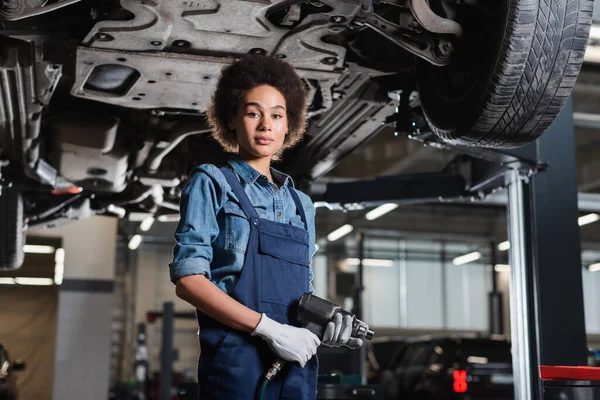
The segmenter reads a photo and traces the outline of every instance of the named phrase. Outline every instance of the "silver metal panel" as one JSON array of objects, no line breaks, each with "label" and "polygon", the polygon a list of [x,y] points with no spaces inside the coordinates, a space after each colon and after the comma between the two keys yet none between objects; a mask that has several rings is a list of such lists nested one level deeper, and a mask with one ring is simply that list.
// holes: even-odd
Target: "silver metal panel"
[{"label": "silver metal panel", "polygon": [[584,301],[585,316],[586,334],[600,334],[600,272],[591,272],[586,269],[582,269],[582,274]]},{"label": "silver metal panel", "polygon": [[441,299],[441,265],[428,262],[409,260],[407,268],[408,328],[440,328],[443,322],[442,311],[439,306]]},{"label": "silver metal panel", "polygon": [[395,328],[400,326],[400,310],[401,304],[398,286],[400,271],[396,262],[393,267],[365,267],[365,281],[369,286],[369,325],[380,327],[393,327]]},{"label": "silver metal panel", "polygon": [[104,400],[108,398],[110,359],[111,321],[115,298],[112,293],[80,292],[64,291],[60,293],[57,317],[57,341],[55,355],[53,399],[70,400],[86,399],[91,400]]},{"label": "silver metal panel", "polygon": [[534,304],[533,299],[529,298],[527,273],[526,242],[526,229],[525,224],[527,211],[524,202],[524,184],[517,171],[512,171],[507,174],[508,190],[508,217],[510,249],[509,254],[511,268],[510,283],[510,310],[511,330],[512,352],[515,399],[520,400],[529,399],[533,389],[529,376],[531,369],[531,359],[529,349],[536,344],[531,342],[531,327],[528,317],[531,313],[530,307]]}]

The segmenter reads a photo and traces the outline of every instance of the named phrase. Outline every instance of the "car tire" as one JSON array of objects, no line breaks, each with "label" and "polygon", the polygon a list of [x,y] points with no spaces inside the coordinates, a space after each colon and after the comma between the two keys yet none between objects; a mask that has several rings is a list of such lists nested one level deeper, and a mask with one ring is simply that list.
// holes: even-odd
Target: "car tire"
[{"label": "car tire", "polygon": [[3,240],[0,240],[0,269],[5,271],[18,269],[23,264],[24,258],[24,253],[23,249],[24,243],[23,216],[23,203],[22,196],[19,190],[12,188],[2,188],[0,199],[0,236]]},{"label": "car tire", "polygon": [[486,10],[465,6],[458,10],[456,19],[464,28],[462,39],[456,43],[449,66],[436,67],[422,60],[417,61],[417,76],[422,108],[429,125],[438,136],[450,143],[495,148],[517,147],[532,141],[545,131],[558,114],[569,97],[582,64],[592,19],[593,0],[503,0],[479,4],[494,4]]}]

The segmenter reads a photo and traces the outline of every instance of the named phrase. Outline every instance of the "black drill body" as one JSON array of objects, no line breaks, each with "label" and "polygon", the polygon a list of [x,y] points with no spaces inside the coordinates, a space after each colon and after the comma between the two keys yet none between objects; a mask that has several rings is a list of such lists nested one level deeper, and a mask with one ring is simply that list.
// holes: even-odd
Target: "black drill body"
[{"label": "black drill body", "polygon": [[301,298],[298,305],[297,319],[301,326],[309,330],[322,340],[324,332],[328,323],[334,320],[335,315],[342,314],[343,319],[348,315],[352,316],[353,323],[351,337],[356,338],[360,338],[373,339],[374,331],[369,329],[368,325],[355,317],[353,314],[333,303],[313,295],[310,293],[305,293]]}]

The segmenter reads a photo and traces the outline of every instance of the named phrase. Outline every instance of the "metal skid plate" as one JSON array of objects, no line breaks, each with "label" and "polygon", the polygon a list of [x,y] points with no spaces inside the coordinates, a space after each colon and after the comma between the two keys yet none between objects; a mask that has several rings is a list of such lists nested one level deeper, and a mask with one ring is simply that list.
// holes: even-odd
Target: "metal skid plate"
[{"label": "metal skid plate", "polygon": [[[324,80],[337,79],[344,64],[345,47],[324,42],[322,38],[339,30],[340,25],[348,24],[361,7],[360,0],[322,0],[324,11],[307,15],[295,27],[277,26],[267,18],[269,13],[304,2],[276,1],[222,1],[202,0],[192,1],[156,0],[150,1],[122,0],[120,5],[135,15],[131,21],[103,21],[96,24],[83,41],[77,55],[76,81],[72,90],[72,95],[132,108],[162,108],[189,109],[203,111],[213,90],[221,68],[232,61],[231,57],[239,56],[253,51],[276,55],[295,66],[303,77]],[[140,75],[125,93],[110,93],[86,89],[86,83],[94,68],[106,64],[128,66]]]},{"label": "metal skid plate", "polygon": [[[133,52],[79,47],[77,53],[77,78],[70,94],[76,96],[121,106],[142,109],[164,108],[204,110],[215,88],[217,79],[221,68],[227,65],[228,60],[221,58],[160,52]],[[85,87],[87,79],[97,65],[123,64],[139,72],[139,77],[131,86],[125,95],[113,94],[107,92],[92,90]]]}]

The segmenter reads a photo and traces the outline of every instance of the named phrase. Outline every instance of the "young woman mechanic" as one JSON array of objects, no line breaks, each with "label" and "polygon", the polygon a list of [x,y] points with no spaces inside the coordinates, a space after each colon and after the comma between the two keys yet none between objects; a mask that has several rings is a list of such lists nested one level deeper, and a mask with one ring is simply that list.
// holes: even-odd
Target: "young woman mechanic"
[{"label": "young woman mechanic", "polygon": [[[265,373],[278,356],[289,362],[267,387],[264,399],[315,399],[318,362],[315,354],[322,341],[309,330],[296,326],[295,309],[302,294],[312,290],[311,258],[315,251],[315,209],[309,197],[295,188],[289,176],[271,167],[271,162],[301,139],[306,123],[307,96],[304,85],[292,66],[274,57],[250,55],[224,69],[207,114],[214,137],[226,151],[236,153],[223,168],[206,163],[194,169],[181,197],[181,218],[175,234],[174,260],[170,265],[170,276],[178,296],[197,308],[201,351],[198,370],[200,399],[253,399]],[[324,345],[360,347],[362,340],[350,338],[352,320],[340,318],[328,324],[323,340]]]}]

